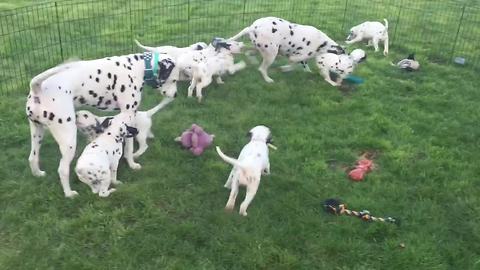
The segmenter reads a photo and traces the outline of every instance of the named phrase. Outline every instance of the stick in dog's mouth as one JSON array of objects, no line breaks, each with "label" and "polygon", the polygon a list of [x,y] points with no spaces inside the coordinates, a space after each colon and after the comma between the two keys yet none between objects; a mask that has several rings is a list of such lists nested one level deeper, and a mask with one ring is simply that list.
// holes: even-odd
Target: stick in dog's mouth
[{"label": "stick in dog's mouth", "polygon": [[272,143],[267,143],[267,146],[275,150],[277,150],[277,147],[271,144]]}]

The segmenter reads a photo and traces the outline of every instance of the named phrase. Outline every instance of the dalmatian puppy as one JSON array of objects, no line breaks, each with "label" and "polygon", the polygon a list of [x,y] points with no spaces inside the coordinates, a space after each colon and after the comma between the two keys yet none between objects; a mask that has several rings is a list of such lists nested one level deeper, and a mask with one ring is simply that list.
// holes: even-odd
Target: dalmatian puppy
[{"label": "dalmatian puppy", "polygon": [[388,23],[387,19],[384,19],[385,25],[384,25],[379,22],[374,22],[368,21],[355,26],[350,29],[350,33],[347,38],[346,43],[349,44],[355,43],[360,41],[367,40],[369,45],[373,45],[376,53],[379,49],[379,42],[384,42],[384,50],[383,52],[385,56],[388,54],[389,45],[388,28]]},{"label": "dalmatian puppy", "polygon": [[405,59],[403,59],[396,63],[395,65],[392,61],[391,64],[392,66],[396,66],[407,71],[416,71],[418,70],[420,66],[419,62],[415,59],[415,55],[416,54],[412,53]]},{"label": "dalmatian puppy", "polygon": [[208,45],[206,43],[202,42],[198,42],[191,45],[187,47],[183,47],[167,46],[151,47],[142,45],[139,41],[135,40],[134,40],[137,46],[145,50],[145,51],[162,53],[163,54],[167,54],[173,58],[178,60],[178,57],[184,53],[191,51],[196,51],[205,49]]},{"label": "dalmatian puppy", "polygon": [[[132,54],[85,61],[79,60],[65,63],[47,70],[31,79],[30,90],[26,104],[26,113],[29,120],[31,135],[31,149],[29,160],[31,170],[34,176],[44,176],[45,172],[40,169],[39,163],[40,147],[46,128],[50,131],[60,148],[61,156],[58,171],[65,196],[72,197],[79,194],[75,191],[71,190],[69,180],[70,164],[75,154],[77,139],[77,128],[75,122],[75,107],[88,105],[103,110],[119,110],[134,115],[140,104],[146,70],[146,65],[143,54]],[[160,55],[158,59],[158,72],[155,78],[159,91],[166,96],[173,97],[177,94],[176,81],[178,79],[178,70],[173,59],[167,55]],[[133,156],[126,156],[129,166],[135,169],[140,169],[140,164],[134,162]],[[126,139],[126,154],[134,152],[128,148],[133,148],[133,139]],[[153,60],[149,60],[151,66]]]},{"label": "dalmatian puppy", "polygon": [[243,42],[232,41],[228,41],[222,38],[214,38],[211,44],[205,49],[198,51],[192,51],[182,54],[178,59],[178,66],[187,76],[191,78],[191,83],[188,89],[188,95],[190,98],[193,94],[193,90],[196,90],[196,97],[200,103],[202,99],[202,89],[208,86],[212,81],[214,76],[216,76],[216,81],[219,85],[224,83],[221,76],[227,73],[231,75],[246,67],[245,61],[234,63],[234,54],[242,53],[240,52],[243,47]]},{"label": "dalmatian puppy", "polygon": [[[338,55],[330,53],[323,54],[316,57],[316,62],[321,74],[327,82],[334,86],[339,86],[342,82],[345,77],[352,73],[356,65],[366,59],[366,55],[364,51],[360,49],[356,49],[348,55],[346,54]],[[330,77],[330,71],[338,75],[336,81],[332,81]]]},{"label": "dalmatian puppy", "polygon": [[75,171],[80,181],[90,186],[93,193],[97,194],[101,197],[107,197],[116,189],[109,189],[110,184],[117,185],[121,183],[117,178],[117,172],[118,164],[123,152],[123,142],[126,137],[133,137],[138,133],[137,129],[128,125],[134,122],[134,116],[129,112],[123,112],[110,119],[111,123],[108,123],[108,128],[99,136],[86,146],[84,150],[78,159],[75,169]]},{"label": "dalmatian puppy", "polygon": [[[134,120],[138,133],[135,137],[140,148],[133,154],[133,158],[137,158],[145,152],[148,149],[147,138],[153,138],[154,136],[151,130],[152,122],[152,116],[171,102],[174,100],[170,98],[165,98],[164,100],[154,107],[147,111],[137,111]],[[79,131],[87,137],[90,142],[97,138],[99,135],[103,134],[109,123],[113,117],[108,116],[100,117],[86,110],[81,110],[76,112],[76,124]]]},{"label": "dalmatian puppy", "polygon": [[274,17],[265,17],[257,20],[229,40],[236,40],[245,35],[248,34],[253,44],[262,56],[263,60],[259,68],[259,70],[266,82],[272,83],[274,81],[268,75],[267,70],[273,62],[278,54],[288,57],[290,63],[301,63],[305,65],[306,61],[320,54],[326,53],[343,54],[345,50],[326,35],[326,34],[312,26],[295,24],[283,19]]},{"label": "dalmatian puppy", "polygon": [[268,147],[272,141],[270,129],[268,127],[260,125],[255,127],[249,131],[250,142],[244,146],[237,160],[225,155],[217,145],[216,151],[224,161],[234,166],[224,187],[231,189],[230,195],[227,203],[225,209],[229,211],[233,210],[237,194],[239,190],[239,186],[245,186],[247,187],[245,200],[241,203],[239,211],[240,215],[247,216],[247,209],[257,192],[260,182],[262,173],[269,176],[270,172],[269,151]]}]

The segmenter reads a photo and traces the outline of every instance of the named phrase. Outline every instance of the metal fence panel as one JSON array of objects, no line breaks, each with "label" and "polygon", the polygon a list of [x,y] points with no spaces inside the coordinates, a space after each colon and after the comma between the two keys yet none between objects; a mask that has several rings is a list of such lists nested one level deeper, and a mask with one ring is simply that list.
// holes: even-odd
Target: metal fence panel
[{"label": "metal fence panel", "polygon": [[453,58],[457,56],[465,58],[467,67],[480,68],[480,8],[472,4],[453,2],[402,0],[343,0],[335,1],[301,0],[297,1],[285,0],[274,1],[262,0],[167,0],[152,1],[132,0],[60,0],[52,2],[47,2],[0,12],[0,94],[27,93],[29,80],[38,73],[69,58],[75,57],[89,59],[129,53],[140,50],[133,43],[134,38],[149,46],[167,45],[183,46],[199,41],[209,42],[215,36],[227,37],[235,34],[258,18],[268,16],[278,16],[294,22],[313,25],[320,29],[336,40],[342,43],[351,27],[367,20],[381,21],[386,17],[389,21],[390,44],[395,50],[407,53],[413,51],[426,57],[430,62],[451,63]]}]

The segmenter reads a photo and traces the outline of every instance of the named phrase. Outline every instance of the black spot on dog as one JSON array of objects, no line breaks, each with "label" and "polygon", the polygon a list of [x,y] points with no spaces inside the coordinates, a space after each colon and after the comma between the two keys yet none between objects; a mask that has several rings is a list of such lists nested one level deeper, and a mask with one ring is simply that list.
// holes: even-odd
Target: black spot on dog
[{"label": "black spot on dog", "polygon": [[276,25],[278,24],[274,21],[272,21],[273,26],[274,25]]},{"label": "black spot on dog", "polygon": [[98,99],[97,106],[99,106],[102,102],[104,98],[103,96],[99,96]]},{"label": "black spot on dog", "polygon": [[130,104],[126,104],[126,108],[127,110],[130,109]]},{"label": "black spot on dog", "polygon": [[291,47],[294,48],[295,48],[295,44],[292,44]]},{"label": "black spot on dog", "polygon": [[101,70],[99,68],[97,71],[98,74],[101,74]]},{"label": "black spot on dog", "polygon": [[306,45],[307,43],[307,46],[309,46],[311,42],[309,41],[307,41]]},{"label": "black spot on dog", "polygon": [[58,86],[58,89],[61,90],[61,86]]},{"label": "black spot on dog", "polygon": [[113,96],[114,101],[117,101],[117,97],[114,93],[112,96]]},{"label": "black spot on dog", "polygon": [[254,34],[255,40],[257,37],[257,35],[255,31]]},{"label": "black spot on dog", "polygon": [[86,102],[85,98],[82,96],[79,98],[79,102],[82,104],[85,104]]},{"label": "black spot on dog", "polygon": [[117,80],[117,76],[115,73],[113,76],[114,80],[113,78],[113,83],[111,89],[114,90],[115,88],[115,87]]},{"label": "black spot on dog", "polygon": [[268,48],[268,45],[266,44],[263,46],[266,48]]},{"label": "black spot on dog", "polygon": [[107,74],[107,76],[110,80],[112,76],[112,74],[110,72]]},{"label": "black spot on dog", "polygon": [[138,104],[138,102],[136,101],[134,101],[133,106],[137,106]]},{"label": "black spot on dog", "polygon": [[310,52],[309,51],[308,56],[310,56],[314,53],[312,52]]},{"label": "black spot on dog", "polygon": [[109,90],[111,90],[111,86],[109,85],[107,85],[106,89]]},{"label": "black spot on dog", "polygon": [[43,111],[43,117],[47,117],[47,113],[48,115],[47,111]]},{"label": "black spot on dog", "polygon": [[111,100],[107,100],[106,102],[105,100],[105,105],[107,105],[107,106],[111,104]]},{"label": "black spot on dog", "polygon": [[58,118],[58,123],[61,124],[63,123],[61,122],[63,122],[61,118]]},{"label": "black spot on dog", "polygon": [[117,60],[116,65],[119,66],[120,66],[120,64]]},{"label": "black spot on dog", "polygon": [[52,121],[54,119],[55,115],[51,112],[50,113],[48,119]]},{"label": "black spot on dog", "polygon": [[297,50],[302,50],[304,48],[302,47],[297,47]]},{"label": "black spot on dog", "polygon": [[67,117],[66,121],[69,122],[71,121],[71,117]]},{"label": "black spot on dog", "polygon": [[39,104],[40,104],[40,98],[38,96],[34,96],[34,103]]},{"label": "black spot on dog", "polygon": [[304,42],[306,40],[305,36],[302,40]]},{"label": "black spot on dog", "polygon": [[100,82],[98,81],[100,81],[98,77],[94,80],[98,83]]},{"label": "black spot on dog", "polygon": [[275,33],[277,30],[278,29],[272,28],[272,33]]},{"label": "black spot on dog", "polygon": [[89,78],[92,79],[92,75],[90,75]]},{"label": "black spot on dog", "polygon": [[134,55],[134,58],[137,62],[139,59],[138,55]]},{"label": "black spot on dog", "polygon": [[127,68],[128,70],[132,70],[132,69],[129,65]]},{"label": "black spot on dog", "polygon": [[122,92],[126,91],[125,90],[125,85],[122,84],[120,90]]},{"label": "black spot on dog", "polygon": [[290,34],[292,37],[294,34],[294,33],[291,29]]},{"label": "black spot on dog", "polygon": [[289,29],[292,29],[292,25],[289,25]]},{"label": "black spot on dog", "polygon": [[82,83],[81,86],[84,87],[85,83]]}]

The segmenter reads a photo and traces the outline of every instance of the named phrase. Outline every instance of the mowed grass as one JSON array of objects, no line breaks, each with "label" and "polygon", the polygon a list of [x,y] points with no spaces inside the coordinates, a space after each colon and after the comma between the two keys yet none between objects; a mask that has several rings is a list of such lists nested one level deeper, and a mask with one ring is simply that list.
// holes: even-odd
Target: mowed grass
[{"label": "mowed grass", "polygon": [[[179,84],[179,98],[154,117],[153,131],[157,137],[149,141],[150,148],[139,160],[143,167],[140,171],[132,171],[122,160],[118,177],[125,183],[107,199],[97,197],[72,174],[70,183],[81,194],[73,200],[65,199],[56,172],[60,156],[57,146],[50,135],[45,139],[41,151],[41,167],[48,172],[46,178],[36,178],[31,175],[27,159],[30,148],[29,130],[24,110],[27,92],[0,98],[0,164],[2,178],[0,185],[0,269],[480,269],[479,168],[477,164],[480,130],[476,121],[479,117],[478,76],[473,70],[431,63],[425,56],[417,55],[422,65],[420,72],[410,73],[392,68],[389,63],[405,56],[392,47],[388,59],[366,48],[369,58],[354,71],[366,81],[353,91],[343,92],[325,83],[316,72],[306,73],[299,69],[289,73],[281,73],[277,67],[285,60],[279,59],[270,71],[274,84],[265,84],[253,63],[234,76],[226,76],[224,85],[213,84],[206,89],[203,104],[186,98],[186,83]],[[238,205],[244,197],[244,190],[239,195],[234,213],[223,212],[229,191],[222,187],[232,167],[219,159],[212,146],[201,157],[195,157],[172,140],[193,123],[197,123],[216,136],[214,143],[230,156],[236,156],[247,141],[246,132],[254,126],[263,123],[271,128],[277,150],[270,153],[272,175],[264,177],[246,218],[237,215]],[[401,219],[401,225],[362,222],[358,218],[325,214],[321,204],[328,198],[341,198],[351,210],[368,209],[374,216],[393,216]],[[376,152],[376,168],[362,183],[349,181],[345,172],[364,151]],[[141,108],[149,109],[162,99],[153,89],[145,89]],[[77,148],[77,156],[86,144],[82,138]]]}]

